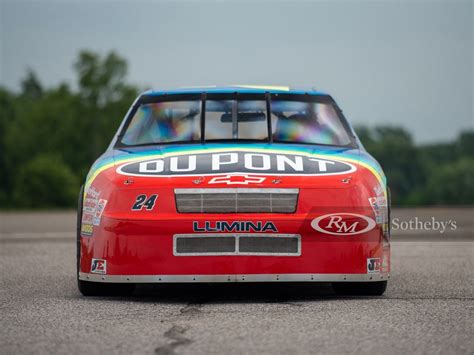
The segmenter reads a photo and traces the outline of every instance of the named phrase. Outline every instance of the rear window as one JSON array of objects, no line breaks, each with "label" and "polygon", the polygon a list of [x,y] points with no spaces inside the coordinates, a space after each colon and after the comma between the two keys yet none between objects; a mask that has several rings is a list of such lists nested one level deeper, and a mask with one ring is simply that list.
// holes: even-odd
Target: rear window
[{"label": "rear window", "polygon": [[141,105],[135,113],[130,122],[121,141],[126,145],[138,145],[154,143],[189,142],[200,141],[200,124],[201,102],[197,100],[195,101],[176,101],[152,103]]},{"label": "rear window", "polygon": [[273,142],[294,142],[310,144],[345,145],[350,144],[351,140],[349,135],[342,123],[333,105],[327,103],[292,101],[272,101],[271,109],[272,113]]},{"label": "rear window", "polygon": [[[285,143],[296,143],[343,146],[351,144],[351,136],[340,115],[331,102],[321,102],[317,98],[301,100],[276,98],[269,99],[260,94],[261,99],[237,99],[230,94],[228,98],[220,95],[219,99],[208,98],[205,102],[198,100],[164,101],[159,102],[145,103],[138,107],[126,124],[120,143],[126,146],[134,146],[152,144],[183,143],[223,141],[269,141]],[[205,105],[204,115],[202,109]]]}]

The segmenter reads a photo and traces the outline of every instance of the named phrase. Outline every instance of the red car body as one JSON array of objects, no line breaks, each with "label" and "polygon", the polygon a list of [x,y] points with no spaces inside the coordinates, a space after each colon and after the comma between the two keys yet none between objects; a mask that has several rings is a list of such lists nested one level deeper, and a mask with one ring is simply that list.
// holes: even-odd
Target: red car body
[{"label": "red car body", "polygon": [[[98,287],[129,285],[140,283],[214,282],[333,282],[340,290],[344,282],[352,287],[363,286],[369,291],[371,283],[379,286],[373,294],[382,294],[390,274],[389,216],[389,201],[385,178],[379,164],[362,148],[357,139],[351,147],[340,147],[268,142],[207,142],[145,146],[127,149],[112,145],[92,167],[80,198],[78,241],[78,276],[81,292],[92,295]],[[264,89],[256,94],[276,94]]]}]

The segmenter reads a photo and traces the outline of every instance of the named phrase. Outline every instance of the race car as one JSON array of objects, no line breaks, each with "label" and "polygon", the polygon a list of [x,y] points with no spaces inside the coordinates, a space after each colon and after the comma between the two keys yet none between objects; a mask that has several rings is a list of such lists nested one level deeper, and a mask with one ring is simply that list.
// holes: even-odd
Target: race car
[{"label": "race car", "polygon": [[385,291],[390,274],[390,202],[386,179],[380,166],[365,150],[333,98],[324,92],[276,87],[234,86],[230,87],[209,87],[143,92],[133,103],[107,150],[91,167],[79,196],[77,239],[77,272],[79,291],[86,296],[131,294],[138,283],[329,282],[337,294],[381,295]]}]

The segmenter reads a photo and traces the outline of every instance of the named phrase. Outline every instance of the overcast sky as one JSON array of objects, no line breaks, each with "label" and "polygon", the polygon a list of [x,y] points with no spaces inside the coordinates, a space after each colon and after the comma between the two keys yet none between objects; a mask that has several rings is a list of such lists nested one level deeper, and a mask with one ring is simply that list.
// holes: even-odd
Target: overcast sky
[{"label": "overcast sky", "polygon": [[27,67],[32,68],[47,87],[63,81],[75,84],[75,77],[72,65],[80,49],[88,49],[102,53],[115,50],[129,61],[128,81],[141,87],[170,88],[190,85],[265,84],[315,87],[333,95],[352,123],[401,125],[411,131],[418,143],[454,139],[461,129],[474,128],[473,107],[473,51],[473,1],[332,1],[252,2],[208,1],[204,2],[122,1],[46,1],[0,0],[0,60],[0,84],[16,91]]}]

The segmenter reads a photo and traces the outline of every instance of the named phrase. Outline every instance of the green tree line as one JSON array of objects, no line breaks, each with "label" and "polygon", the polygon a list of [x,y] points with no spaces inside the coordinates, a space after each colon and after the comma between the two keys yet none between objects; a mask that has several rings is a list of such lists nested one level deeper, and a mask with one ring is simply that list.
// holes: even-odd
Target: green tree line
[{"label": "green tree line", "polygon": [[[75,206],[79,189],[92,163],[106,148],[129,107],[139,92],[138,87],[126,83],[127,62],[113,51],[103,56],[87,51],[81,51],[74,64],[77,82],[74,89],[64,82],[50,89],[43,86],[33,71],[27,71],[19,93],[0,87],[0,208],[6,209],[23,208],[62,208]],[[365,147],[382,165],[392,191],[393,205],[474,204],[473,182],[474,170],[474,131],[462,132],[455,142],[416,146],[410,134],[404,128],[381,126],[377,127],[357,127],[357,131]]]}]

